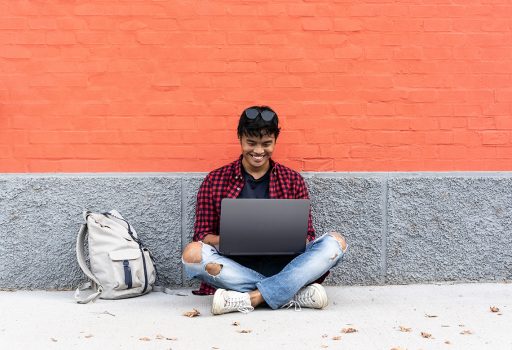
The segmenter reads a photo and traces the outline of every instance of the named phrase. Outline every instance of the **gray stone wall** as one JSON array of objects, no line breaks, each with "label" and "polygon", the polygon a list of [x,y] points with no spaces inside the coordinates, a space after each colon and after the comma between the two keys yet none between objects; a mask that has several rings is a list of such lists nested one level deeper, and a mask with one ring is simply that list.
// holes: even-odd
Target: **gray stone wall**
[{"label": "gray stone wall", "polygon": [[[311,197],[314,225],[319,235],[332,230],[341,231],[346,237],[350,247],[342,264],[335,268],[326,282],[339,285],[423,283],[447,281],[485,281],[512,280],[512,173],[492,173],[304,173]],[[83,221],[81,214],[84,208],[95,211],[118,210],[129,220],[157,259],[160,283],[172,287],[197,285],[184,279],[180,258],[181,249],[191,239],[194,220],[195,195],[205,173],[144,174],[28,175],[24,174],[0,175],[0,288],[53,289],[70,289],[85,279],[76,261],[75,241],[79,226]]]}]

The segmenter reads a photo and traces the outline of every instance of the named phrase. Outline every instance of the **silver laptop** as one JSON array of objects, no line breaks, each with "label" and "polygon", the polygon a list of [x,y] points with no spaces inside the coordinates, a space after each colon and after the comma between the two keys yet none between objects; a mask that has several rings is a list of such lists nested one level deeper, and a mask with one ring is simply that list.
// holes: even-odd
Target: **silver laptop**
[{"label": "silver laptop", "polygon": [[220,235],[219,252],[224,255],[291,255],[303,252],[305,248],[307,235],[310,201],[305,199],[232,199],[224,198],[221,204]]}]

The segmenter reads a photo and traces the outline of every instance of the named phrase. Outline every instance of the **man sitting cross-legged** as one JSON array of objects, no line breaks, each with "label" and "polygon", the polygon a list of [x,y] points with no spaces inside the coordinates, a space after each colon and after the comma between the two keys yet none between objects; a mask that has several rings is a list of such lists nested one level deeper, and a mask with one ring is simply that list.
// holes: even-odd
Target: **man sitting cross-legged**
[{"label": "man sitting cross-legged", "polygon": [[209,173],[201,185],[197,195],[196,214],[193,241],[185,247],[182,257],[184,268],[188,276],[202,281],[201,288],[194,294],[209,295],[215,291],[211,312],[216,315],[234,311],[247,312],[264,303],[274,309],[293,305],[297,310],[303,307],[322,309],[328,304],[327,294],[320,283],[331,268],[337,265],[346,251],[347,245],[343,236],[336,232],[330,232],[316,240],[310,212],[308,220],[307,244],[305,251],[297,256],[227,257],[220,254],[217,249],[220,241],[219,230],[221,202],[223,198],[263,198],[286,199],[308,199],[309,195],[303,178],[299,173],[272,160],[271,157],[280,131],[277,114],[270,108],[265,106],[254,106],[246,109],[240,117],[237,131],[242,153],[239,159]]}]

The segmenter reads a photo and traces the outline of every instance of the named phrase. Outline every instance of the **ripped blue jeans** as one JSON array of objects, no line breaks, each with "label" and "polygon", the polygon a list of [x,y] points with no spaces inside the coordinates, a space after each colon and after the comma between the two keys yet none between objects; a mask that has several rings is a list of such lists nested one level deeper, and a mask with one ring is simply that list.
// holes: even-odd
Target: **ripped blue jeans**
[{"label": "ripped blue jeans", "polygon": [[[340,262],[344,254],[339,241],[328,233],[306,245],[305,252],[297,256],[278,273],[272,276],[267,277],[234,261],[227,257],[220,254],[214,247],[207,244],[202,244],[202,259],[200,263],[189,263],[183,262],[185,272],[189,278],[196,278],[215,287],[242,292],[248,292],[258,289],[266,303],[274,310],[288,303],[301,288],[313,282]],[[206,270],[206,265],[212,263],[222,265],[219,275],[211,275]]]}]

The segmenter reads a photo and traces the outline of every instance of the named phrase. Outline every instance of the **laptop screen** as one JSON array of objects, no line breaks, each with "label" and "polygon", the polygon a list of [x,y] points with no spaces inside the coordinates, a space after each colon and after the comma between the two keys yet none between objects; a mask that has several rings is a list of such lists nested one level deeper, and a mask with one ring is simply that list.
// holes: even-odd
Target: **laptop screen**
[{"label": "laptop screen", "polygon": [[310,201],[305,199],[232,199],[224,198],[221,205],[220,238],[219,249],[220,253],[226,255],[288,255],[302,253],[305,248],[307,233]]}]

